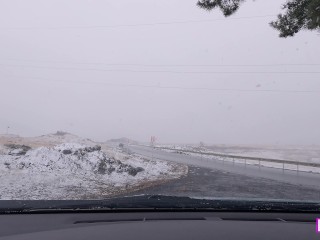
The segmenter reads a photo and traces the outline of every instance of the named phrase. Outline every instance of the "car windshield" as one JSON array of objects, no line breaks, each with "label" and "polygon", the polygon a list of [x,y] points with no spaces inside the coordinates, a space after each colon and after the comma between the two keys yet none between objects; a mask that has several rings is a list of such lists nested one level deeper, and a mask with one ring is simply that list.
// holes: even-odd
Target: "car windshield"
[{"label": "car windshield", "polygon": [[244,202],[249,201],[277,202],[295,201],[313,204],[320,202],[320,47],[320,4],[318,0],[246,0],[164,0],[160,1],[132,0],[113,1],[61,0],[11,0],[1,2],[0,16],[0,200],[98,200],[115,199],[132,207],[143,207],[140,197],[136,205],[130,200],[132,196],[164,196],[162,202],[171,202],[173,206],[187,197],[194,199]]}]

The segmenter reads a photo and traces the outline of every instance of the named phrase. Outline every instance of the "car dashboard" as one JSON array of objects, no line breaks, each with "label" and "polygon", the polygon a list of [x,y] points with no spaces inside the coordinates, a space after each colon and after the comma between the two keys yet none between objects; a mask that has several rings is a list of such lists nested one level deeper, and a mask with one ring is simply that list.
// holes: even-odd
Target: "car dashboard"
[{"label": "car dashboard", "polygon": [[216,239],[220,240],[225,239],[257,239],[261,240],[280,239],[320,239],[320,234],[316,233],[316,219],[320,215],[315,213],[272,213],[250,212],[214,212],[198,211],[178,212],[177,211],[151,211],[97,212],[91,211],[87,212],[65,213],[53,213],[5,214],[0,215],[0,239],[24,240],[33,239],[79,239],[115,239],[119,240],[126,239],[140,239],[138,240],[151,239],[155,240],[162,239],[179,239],[183,240],[200,239]]}]

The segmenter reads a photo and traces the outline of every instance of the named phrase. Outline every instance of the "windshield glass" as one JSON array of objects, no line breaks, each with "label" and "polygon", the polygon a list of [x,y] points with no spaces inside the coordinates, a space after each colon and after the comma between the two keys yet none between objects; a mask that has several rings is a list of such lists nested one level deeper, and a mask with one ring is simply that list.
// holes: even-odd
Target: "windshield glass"
[{"label": "windshield glass", "polygon": [[275,200],[320,201],[320,47],[320,6],[318,0],[281,0],[237,1],[199,0],[132,1],[38,0],[12,0],[2,2],[0,12],[0,200],[97,200],[116,197],[143,195],[159,195],[208,199],[259,200],[271,201]]}]

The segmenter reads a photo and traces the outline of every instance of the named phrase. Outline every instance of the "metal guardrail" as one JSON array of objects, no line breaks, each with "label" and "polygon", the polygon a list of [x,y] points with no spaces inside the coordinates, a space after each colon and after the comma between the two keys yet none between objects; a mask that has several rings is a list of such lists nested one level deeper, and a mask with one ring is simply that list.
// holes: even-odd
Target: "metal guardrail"
[{"label": "metal guardrail", "polygon": [[250,157],[234,155],[224,154],[205,152],[200,152],[189,150],[185,150],[175,149],[164,147],[156,147],[154,148],[176,151],[193,153],[205,155],[209,155],[223,157],[236,159],[251,160],[259,161],[259,163],[262,162],[269,162],[285,164],[297,165],[297,170],[298,168],[298,166],[317,167],[319,167],[320,169],[320,163],[311,163],[295,161],[286,160],[274,159],[266,158]]}]

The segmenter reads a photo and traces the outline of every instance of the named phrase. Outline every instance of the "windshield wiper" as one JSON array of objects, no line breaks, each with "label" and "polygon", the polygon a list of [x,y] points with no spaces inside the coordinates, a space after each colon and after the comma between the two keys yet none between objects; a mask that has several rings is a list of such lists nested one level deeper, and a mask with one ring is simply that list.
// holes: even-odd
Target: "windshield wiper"
[{"label": "windshield wiper", "polygon": [[13,213],[28,213],[81,212],[90,212],[129,211],[215,211],[260,212],[313,212],[320,213],[320,202],[308,202],[285,200],[267,200],[261,199],[257,200],[253,199],[248,200],[240,199],[201,199],[186,197],[155,195],[139,195],[141,196],[120,197],[101,200],[4,200],[0,201],[0,214]]}]

